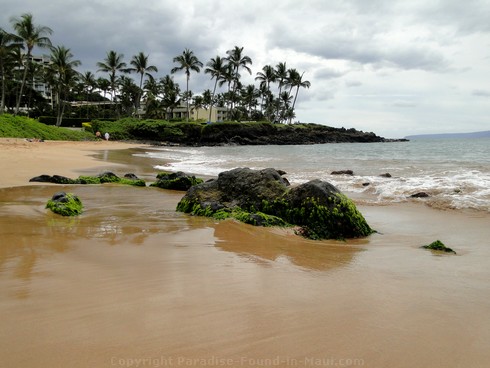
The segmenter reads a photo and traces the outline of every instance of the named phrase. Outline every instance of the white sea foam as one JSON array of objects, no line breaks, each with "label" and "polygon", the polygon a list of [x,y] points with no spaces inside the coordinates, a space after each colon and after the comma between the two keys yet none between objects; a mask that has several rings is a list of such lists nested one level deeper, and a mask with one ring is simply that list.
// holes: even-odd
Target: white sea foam
[{"label": "white sea foam", "polygon": [[[490,212],[490,140],[464,142],[448,141],[383,144],[334,144],[303,146],[247,146],[225,147],[162,147],[145,153],[140,156],[151,158],[157,170],[181,171],[204,176],[217,176],[220,172],[239,167],[248,167],[256,169],[272,167],[286,171],[288,180],[294,185],[317,178],[331,182],[343,192],[365,194],[371,201],[380,203],[413,200],[410,196],[418,192],[426,192],[430,197],[418,200],[435,206],[459,209],[471,208]],[[331,171],[350,169],[354,171],[354,176],[342,175],[331,175]],[[379,175],[389,172],[393,176],[386,178]]]}]

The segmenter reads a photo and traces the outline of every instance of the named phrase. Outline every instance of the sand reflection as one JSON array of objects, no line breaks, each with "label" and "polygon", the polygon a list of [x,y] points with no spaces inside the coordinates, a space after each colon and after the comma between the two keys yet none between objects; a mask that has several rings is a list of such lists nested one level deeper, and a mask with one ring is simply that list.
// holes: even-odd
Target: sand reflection
[{"label": "sand reflection", "polygon": [[288,263],[306,269],[324,271],[344,266],[352,262],[361,249],[350,245],[344,242],[330,241],[314,241],[308,240],[294,234],[291,229],[276,229],[256,227],[239,223],[234,221],[226,221],[215,224],[215,235],[218,239],[216,247],[224,251],[233,252],[250,261],[267,266],[271,266],[275,263],[280,264]]}]

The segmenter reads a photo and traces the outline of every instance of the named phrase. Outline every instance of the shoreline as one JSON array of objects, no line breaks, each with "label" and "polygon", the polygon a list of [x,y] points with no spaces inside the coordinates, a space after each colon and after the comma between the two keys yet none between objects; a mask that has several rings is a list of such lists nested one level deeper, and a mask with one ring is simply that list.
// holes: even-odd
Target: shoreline
[{"label": "shoreline", "polygon": [[[27,142],[22,140],[0,141],[0,158],[12,177],[0,182],[0,321],[6,333],[0,335],[0,355],[6,365],[20,367],[127,367],[144,358],[174,366],[183,361],[201,361],[215,357],[214,367],[226,359],[230,366],[254,366],[267,359],[292,366],[319,366],[314,363],[356,359],[365,367],[465,366],[482,367],[490,363],[490,323],[486,317],[489,309],[490,249],[487,243],[490,236],[487,214],[437,210],[418,203],[398,203],[387,205],[357,205],[369,224],[380,232],[365,238],[336,241],[315,241],[304,239],[280,228],[262,228],[231,221],[220,221],[177,213],[174,208],[184,193],[151,188],[139,188],[116,185],[62,185],[27,182],[31,177],[45,173],[72,176],[107,169],[121,171],[138,168],[134,173],[151,176],[155,173],[147,159],[129,157],[131,150],[143,146],[116,142]],[[73,190],[84,202],[85,212],[78,218],[61,218],[44,210],[46,200],[57,190]],[[438,254],[418,248],[438,238],[455,250],[457,255]]]},{"label": "shoreline", "polygon": [[138,144],[113,141],[55,141],[31,142],[21,138],[0,138],[0,161],[6,174],[0,181],[0,188],[27,185],[32,177],[44,174],[69,176],[77,176],[84,171],[94,169],[103,169],[109,166],[122,167],[122,164],[104,162],[93,156],[108,151],[144,147],[144,144]]}]

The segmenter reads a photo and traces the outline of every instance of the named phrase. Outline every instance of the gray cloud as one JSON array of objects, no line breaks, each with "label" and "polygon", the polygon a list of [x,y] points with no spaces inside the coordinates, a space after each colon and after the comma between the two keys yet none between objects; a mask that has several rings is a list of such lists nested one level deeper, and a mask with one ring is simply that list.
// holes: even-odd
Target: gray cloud
[{"label": "gray cloud", "polygon": [[490,97],[490,90],[474,90],[472,93],[473,96],[484,97]]},{"label": "gray cloud", "polygon": [[[423,0],[368,0],[312,0],[299,2],[291,0],[250,0],[246,2],[218,0],[147,0],[143,1],[121,0],[3,0],[0,18],[0,27],[10,29],[9,17],[32,11],[37,24],[50,26],[54,31],[52,38],[54,44],[69,47],[82,64],[80,69],[96,71],[96,63],[103,60],[110,49],[125,54],[126,63],[139,51],[150,54],[150,62],[160,68],[157,77],[163,77],[173,66],[172,59],[186,48],[192,49],[204,64],[213,56],[222,55],[236,45],[244,47],[245,53],[253,59],[253,76],[244,74],[244,84],[253,83],[255,75],[266,64],[275,65],[283,61],[302,72],[313,86],[308,90],[301,90],[298,100],[298,120],[318,122],[329,99],[328,118],[355,125],[362,120],[362,128],[391,136],[384,128],[407,135],[425,127],[420,123],[430,113],[432,120],[451,121],[454,126],[466,124],[470,116],[476,130],[478,124],[488,124],[490,93],[482,82],[490,73],[487,50],[490,43],[490,7],[487,0],[449,0],[428,2]],[[196,94],[213,86],[209,76],[202,73],[191,75],[190,87]],[[452,102],[451,86],[459,86],[472,93],[459,101],[458,107]],[[173,76],[182,86],[186,83],[182,72]],[[427,99],[433,99],[430,111],[425,110]],[[357,96],[346,91],[354,86]],[[380,112],[380,106],[385,106],[390,112]]]}]

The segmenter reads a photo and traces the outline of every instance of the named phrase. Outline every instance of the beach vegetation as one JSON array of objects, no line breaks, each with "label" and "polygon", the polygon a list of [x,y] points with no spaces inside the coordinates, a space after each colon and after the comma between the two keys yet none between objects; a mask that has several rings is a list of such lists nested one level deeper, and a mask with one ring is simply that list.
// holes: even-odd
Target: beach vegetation
[{"label": "beach vegetation", "polygon": [[94,135],[89,132],[73,130],[65,128],[46,125],[41,123],[34,119],[21,116],[16,116],[9,114],[2,114],[0,117],[0,137],[19,138],[23,138],[41,140],[66,140],[70,141],[94,140]]},{"label": "beach vegetation", "polygon": [[[171,74],[183,71],[186,76],[186,85],[184,89],[168,75],[158,76],[158,69],[150,63],[148,53],[143,51],[136,54],[127,62],[122,54],[114,50],[107,51],[105,58],[95,64],[98,73],[104,73],[101,77],[89,71],[83,74],[76,71],[80,63],[70,51],[70,47],[52,45],[49,37],[53,34],[53,29],[35,23],[31,13],[11,18],[12,32],[0,29],[0,65],[2,69],[2,103],[0,113],[6,111],[16,115],[26,114],[32,117],[55,114],[58,118],[58,125],[63,117],[85,117],[87,121],[130,117],[202,122],[263,120],[276,123],[291,123],[294,117],[298,92],[301,88],[309,88],[310,82],[305,80],[304,74],[293,68],[286,68],[286,62],[280,62],[275,69],[272,65],[263,66],[256,74],[256,84],[245,85],[242,81],[243,72],[253,75],[252,58],[247,55],[244,46],[234,45],[222,55],[217,55],[204,63],[188,48],[171,60],[177,65],[171,69]],[[201,87],[200,92],[194,94],[189,87],[191,72],[199,73],[206,64],[204,72],[211,75],[211,85]],[[53,54],[48,58],[33,55],[34,48],[51,48]],[[54,67],[56,72],[46,73]],[[174,131],[167,135],[174,135],[178,132]],[[219,114],[212,113],[219,109]],[[67,62],[59,63],[63,59]]]}]

